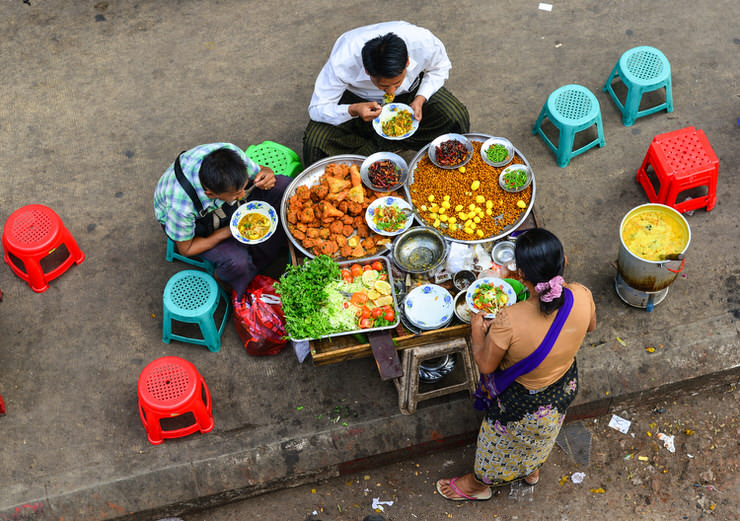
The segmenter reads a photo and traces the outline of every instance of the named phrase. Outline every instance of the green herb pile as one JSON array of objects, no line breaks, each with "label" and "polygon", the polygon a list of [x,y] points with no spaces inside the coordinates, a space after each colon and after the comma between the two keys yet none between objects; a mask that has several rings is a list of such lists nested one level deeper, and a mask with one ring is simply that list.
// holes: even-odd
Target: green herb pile
[{"label": "green herb pile", "polygon": [[505,145],[500,144],[496,144],[491,146],[486,150],[486,154],[489,160],[493,162],[498,163],[505,161],[508,157],[508,151]]},{"label": "green herb pile", "polygon": [[301,266],[290,265],[275,286],[277,292],[281,297],[283,310],[286,320],[286,328],[289,336],[296,339],[309,338],[317,338],[335,331],[323,309],[328,297],[326,289],[329,282],[336,280],[340,277],[340,268],[330,257],[322,255],[308,261]]}]

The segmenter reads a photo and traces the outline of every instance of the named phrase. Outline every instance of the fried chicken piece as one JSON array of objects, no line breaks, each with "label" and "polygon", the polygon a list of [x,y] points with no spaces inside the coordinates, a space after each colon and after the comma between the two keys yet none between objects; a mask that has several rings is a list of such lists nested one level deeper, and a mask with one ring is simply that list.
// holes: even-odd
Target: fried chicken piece
[{"label": "fried chicken piece", "polygon": [[353,225],[355,219],[356,218],[350,215],[346,215],[340,219],[343,224]]},{"label": "fried chicken piece", "polygon": [[352,222],[351,225],[355,228],[357,228],[361,226],[366,224],[365,221],[364,216],[359,215],[354,217]]},{"label": "fried chicken piece", "polygon": [[298,198],[304,201],[310,199],[310,191],[308,187],[304,186],[299,186],[296,190],[296,194],[295,194]]},{"label": "fried chicken piece", "polygon": [[323,242],[319,248],[320,253],[325,255],[332,256],[340,249],[336,242],[329,240]]},{"label": "fried chicken piece", "polygon": [[371,231],[369,227],[364,223],[362,223],[359,227],[358,225],[356,229],[357,231],[357,235],[362,238],[366,238],[371,236]]},{"label": "fried chicken piece", "polygon": [[331,193],[325,198],[329,201],[332,201],[337,204],[345,200],[349,194],[350,190],[346,189],[347,190],[342,190],[341,192],[335,193]]},{"label": "fried chicken piece", "polygon": [[350,256],[352,257],[359,258],[365,256],[366,252],[364,248],[363,248],[361,244],[359,244],[354,248],[353,248],[351,253]]},{"label": "fried chicken piece", "polygon": [[331,234],[331,239],[335,241],[339,246],[340,248],[346,245],[347,245],[347,239],[344,235],[340,234]]},{"label": "fried chicken piece", "polygon": [[317,239],[306,238],[305,240],[301,241],[303,246],[307,249],[312,249],[315,245],[317,241]]},{"label": "fried chicken piece", "polygon": [[310,223],[315,220],[315,216],[314,211],[312,207],[304,208],[299,215],[299,220],[304,223]]},{"label": "fried chicken piece", "polygon": [[365,249],[369,251],[374,250],[376,246],[374,241],[372,237],[366,237],[361,243],[361,244]]},{"label": "fried chicken piece", "polygon": [[344,216],[344,213],[339,210],[333,205],[329,201],[324,201],[319,205],[322,209],[322,214],[324,218],[330,217],[335,218],[340,218]]},{"label": "fried chicken piece", "polygon": [[291,232],[294,238],[300,241],[303,241],[306,237],[306,235],[302,232],[296,229],[291,229]]},{"label": "fried chicken piece", "polygon": [[350,201],[348,205],[347,213],[351,215],[359,215],[362,211],[362,205],[358,203]]},{"label": "fried chicken piece", "polygon": [[348,204],[348,202],[346,201],[342,201],[338,204],[337,208],[341,211],[345,213],[347,212]]},{"label": "fried chicken piece", "polygon": [[317,202],[321,200],[325,199],[329,192],[328,186],[320,184],[311,187],[310,192],[312,201]]},{"label": "fried chicken piece", "polygon": [[313,228],[308,228],[305,235],[309,238],[314,239],[318,238],[320,234],[319,233],[319,228],[315,228],[311,227]]},{"label": "fried chicken piece", "polygon": [[298,221],[298,216],[296,211],[292,210],[289,208],[287,211],[287,219],[290,224],[296,224]]},{"label": "fried chicken piece", "polygon": [[323,239],[328,239],[330,235],[330,231],[328,228],[324,227],[323,227],[318,230],[319,232],[319,237]]},{"label": "fried chicken piece", "polygon": [[325,167],[325,174],[328,176],[343,178],[346,177],[349,170],[348,164],[338,163],[331,163]]},{"label": "fried chicken piece", "polygon": [[306,233],[307,228],[306,224],[299,222],[297,224],[296,222],[295,228],[302,232]]},{"label": "fried chicken piece", "polygon": [[353,248],[348,245],[345,245],[340,248],[340,255],[346,258],[350,257]]},{"label": "fried chicken piece", "polygon": [[350,237],[354,231],[354,227],[350,225],[343,225],[342,232],[342,234],[346,237]]},{"label": "fried chicken piece", "polygon": [[343,223],[341,220],[335,220],[329,225],[329,229],[332,234],[340,234],[342,233]]}]

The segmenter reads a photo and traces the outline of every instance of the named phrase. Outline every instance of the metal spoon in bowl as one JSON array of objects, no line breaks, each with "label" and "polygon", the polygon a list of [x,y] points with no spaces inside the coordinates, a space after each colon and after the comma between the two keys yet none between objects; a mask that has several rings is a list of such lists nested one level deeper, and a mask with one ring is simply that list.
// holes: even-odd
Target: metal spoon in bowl
[{"label": "metal spoon in bowl", "polygon": [[[399,210],[403,214],[407,216],[413,215],[422,223],[426,222],[421,216],[419,212],[414,208],[403,208]],[[440,222],[439,227],[445,229],[449,228],[448,224],[444,222]]]}]

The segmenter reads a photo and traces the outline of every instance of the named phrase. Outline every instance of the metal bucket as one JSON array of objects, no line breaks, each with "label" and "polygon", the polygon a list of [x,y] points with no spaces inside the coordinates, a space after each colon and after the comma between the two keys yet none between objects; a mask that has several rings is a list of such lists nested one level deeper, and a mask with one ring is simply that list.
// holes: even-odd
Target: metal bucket
[{"label": "metal bucket", "polygon": [[[691,239],[691,231],[687,221],[679,212],[669,206],[653,203],[648,203],[634,208],[627,213],[622,220],[619,228],[620,246],[618,260],[618,271],[625,283],[633,289],[650,293],[661,291],[669,286],[683,269],[685,261],[684,256]],[[623,232],[625,224],[629,219],[639,213],[651,210],[669,214],[677,220],[683,230],[686,240],[677,260],[647,260],[638,256],[628,249],[624,242]]]}]

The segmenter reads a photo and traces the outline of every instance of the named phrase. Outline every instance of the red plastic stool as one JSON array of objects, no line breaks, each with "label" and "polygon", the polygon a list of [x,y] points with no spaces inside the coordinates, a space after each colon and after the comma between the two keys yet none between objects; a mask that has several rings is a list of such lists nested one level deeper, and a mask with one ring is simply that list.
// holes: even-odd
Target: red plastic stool
[{"label": "red plastic stool", "polygon": [[[14,211],[5,222],[2,240],[4,249],[4,259],[14,273],[27,282],[33,291],[40,293],[48,289],[48,282],[65,272],[73,263],[80,264],[86,258],[71,234],[64,225],[61,219],[51,208],[38,204],[31,204]],[[66,247],[68,254],[61,263],[48,271],[44,271],[42,261],[62,246]]]},{"label": "red plastic stool", "polygon": [[[671,132],[657,135],[650,145],[645,158],[637,173],[636,180],[642,186],[651,202],[670,206],[682,213],[704,207],[710,212],[715,205],[719,161],[703,131],[695,129],[693,126]],[[692,198],[687,201],[677,202],[679,194],[687,190],[706,186],[708,194]],[[657,192],[648,176],[648,170],[651,166],[659,184]]]},{"label": "red plastic stool", "polygon": [[[177,438],[196,432],[207,433],[213,429],[212,405],[210,392],[203,378],[192,363],[179,357],[170,356],[157,359],[148,364],[141,373],[138,382],[138,398],[140,418],[145,428],[149,442],[156,445],[162,443],[164,438]],[[193,420],[181,426],[187,420]]]}]

